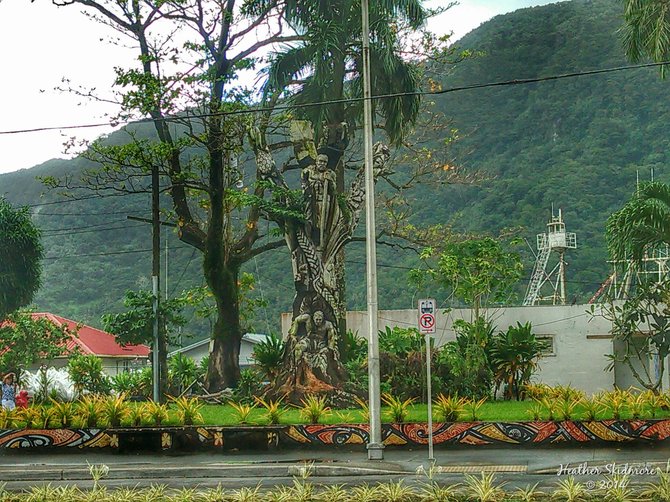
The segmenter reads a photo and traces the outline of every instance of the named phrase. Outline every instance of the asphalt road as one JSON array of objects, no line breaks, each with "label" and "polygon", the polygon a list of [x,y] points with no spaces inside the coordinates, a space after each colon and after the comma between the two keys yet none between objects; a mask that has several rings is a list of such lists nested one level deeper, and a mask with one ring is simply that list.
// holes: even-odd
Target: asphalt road
[{"label": "asphalt road", "polygon": [[312,450],[268,451],[255,453],[223,452],[175,454],[98,452],[87,450],[51,453],[15,450],[4,450],[0,456],[0,479],[9,490],[19,490],[46,483],[54,486],[75,484],[82,488],[92,487],[90,465],[105,464],[110,470],[100,483],[110,488],[163,484],[173,488],[190,487],[215,487],[236,488],[259,485],[265,488],[290,484],[308,468],[310,483],[327,485],[337,484],[352,485],[402,480],[409,485],[418,485],[427,481],[425,473],[432,465],[435,480],[442,484],[463,483],[464,475],[490,471],[496,473],[496,479],[507,484],[506,488],[522,487],[538,483],[540,488],[551,489],[559,480],[572,474],[578,480],[595,487],[606,483],[611,472],[628,473],[633,486],[656,480],[656,469],[669,470],[670,445],[623,445],[607,447],[502,448],[476,447],[435,449],[435,463],[428,461],[426,450],[386,449],[383,461],[368,461],[366,451]]}]

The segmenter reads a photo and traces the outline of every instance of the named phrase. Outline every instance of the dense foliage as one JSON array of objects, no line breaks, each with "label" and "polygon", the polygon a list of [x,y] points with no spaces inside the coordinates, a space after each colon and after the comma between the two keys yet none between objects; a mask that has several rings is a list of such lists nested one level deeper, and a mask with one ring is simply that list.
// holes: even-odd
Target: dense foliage
[{"label": "dense foliage", "polygon": [[0,321],[4,319],[6,315],[30,304],[41,283],[41,260],[43,256],[43,249],[40,238],[40,231],[33,222],[27,208],[16,209],[0,196]]}]

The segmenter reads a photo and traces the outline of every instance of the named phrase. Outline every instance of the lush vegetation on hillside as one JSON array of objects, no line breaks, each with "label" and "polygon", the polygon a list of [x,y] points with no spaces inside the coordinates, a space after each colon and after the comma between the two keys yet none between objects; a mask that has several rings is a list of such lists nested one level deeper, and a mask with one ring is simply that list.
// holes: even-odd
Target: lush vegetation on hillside
[{"label": "lush vegetation on hillside", "polygon": [[[470,170],[482,170],[491,178],[476,187],[423,187],[408,196],[415,200],[417,224],[450,223],[465,231],[496,233],[507,227],[523,227],[522,235],[534,245],[535,234],[544,230],[552,206],[561,207],[569,230],[577,233],[579,248],[568,256],[569,296],[585,302],[608,274],[604,229],[607,216],[622,206],[634,188],[637,170],[645,180],[653,167],[657,180],[670,181],[667,171],[670,103],[665,97],[670,90],[655,69],[641,69],[530,84],[450,93],[432,98],[438,109],[453,120],[461,138],[455,146],[458,162]],[[36,299],[36,307],[99,326],[101,313],[119,311],[125,289],[150,288],[150,226],[126,219],[127,215],[149,217],[149,194],[50,204],[63,198],[46,191],[34,176],[74,175],[87,165],[85,159],[69,161],[51,161],[32,169],[0,176],[0,194],[15,204],[31,204],[36,223],[43,229],[46,254],[43,287]],[[444,71],[442,87],[553,75],[627,64],[620,44],[621,4],[615,0],[577,0],[522,10],[492,19],[460,41],[460,45],[483,52],[480,56],[459,64],[453,72]],[[291,266],[285,250],[279,248],[247,264],[247,270],[257,276],[257,291],[270,305],[259,311],[253,328],[258,331],[278,330],[279,313],[290,308],[293,292]],[[379,298],[381,308],[411,308],[416,294],[407,284],[408,269],[417,265],[417,254],[379,247]],[[179,241],[168,228],[168,291],[173,292],[202,283],[201,257]],[[365,308],[363,243],[354,243],[347,248],[349,308]],[[524,279],[531,273],[532,256],[527,252]],[[119,141],[117,133],[109,141]],[[526,284],[519,284],[521,295]]]}]

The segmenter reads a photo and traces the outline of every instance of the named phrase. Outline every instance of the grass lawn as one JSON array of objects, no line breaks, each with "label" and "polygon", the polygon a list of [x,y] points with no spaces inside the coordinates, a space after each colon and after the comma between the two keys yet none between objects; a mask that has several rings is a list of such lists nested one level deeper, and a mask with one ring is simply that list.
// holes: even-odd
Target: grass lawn
[{"label": "grass lawn", "polygon": [[[484,403],[478,415],[480,421],[498,421],[502,422],[531,421],[533,416],[530,412],[533,401],[496,401]],[[206,405],[200,410],[206,425],[240,425],[237,413],[230,405]],[[360,409],[347,409],[343,410],[334,410],[318,422],[322,424],[355,423],[367,423],[367,419]],[[427,422],[427,406],[423,404],[417,404],[409,407],[409,414],[406,422]],[[280,418],[280,424],[304,424],[308,422],[300,416],[299,408],[287,408]],[[268,425],[267,415],[264,409],[256,408],[252,412],[247,425]],[[583,408],[577,406],[572,419],[578,420],[586,418]],[[382,422],[391,423],[389,407],[382,407]],[[656,414],[656,418],[670,418],[670,410],[659,410]],[[601,412],[597,419],[611,419],[613,414],[606,412]],[[622,418],[631,418],[629,412],[622,412]],[[471,421],[467,416],[462,415],[460,421]],[[433,421],[440,421],[434,409]],[[544,413],[540,417],[547,420],[548,414]],[[643,418],[651,418],[650,414],[641,416]]]}]

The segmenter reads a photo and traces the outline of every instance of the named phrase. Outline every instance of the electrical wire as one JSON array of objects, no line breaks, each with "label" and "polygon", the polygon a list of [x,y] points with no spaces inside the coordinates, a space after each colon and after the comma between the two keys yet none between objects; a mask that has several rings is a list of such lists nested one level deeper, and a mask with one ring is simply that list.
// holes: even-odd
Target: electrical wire
[{"label": "electrical wire", "polygon": [[179,286],[184,276],[186,271],[190,265],[194,257],[197,250],[198,249],[194,247],[192,251],[191,255],[187,263],[184,268],[183,268],[179,278],[171,290],[169,296],[172,297]]},{"label": "electrical wire", "polygon": [[190,114],[182,116],[168,116],[155,119],[146,118],[130,121],[103,122],[97,123],[74,125],[43,127],[0,131],[0,135],[7,135],[59,130],[105,127],[121,125],[127,125],[131,123],[144,123],[176,121],[187,119],[208,118],[216,116],[227,116],[303,108],[361,102],[367,99],[375,100],[417,96],[436,96],[455,92],[488,88],[521,85],[558,80],[583,76],[589,76],[638,69],[670,65],[670,60],[656,63],[648,63],[574,72],[533,78],[517,79],[459,86],[438,90],[391,93],[372,96],[368,98],[361,97],[336,99],[305,103],[288,104],[271,107],[260,107],[222,112],[199,114]]}]

